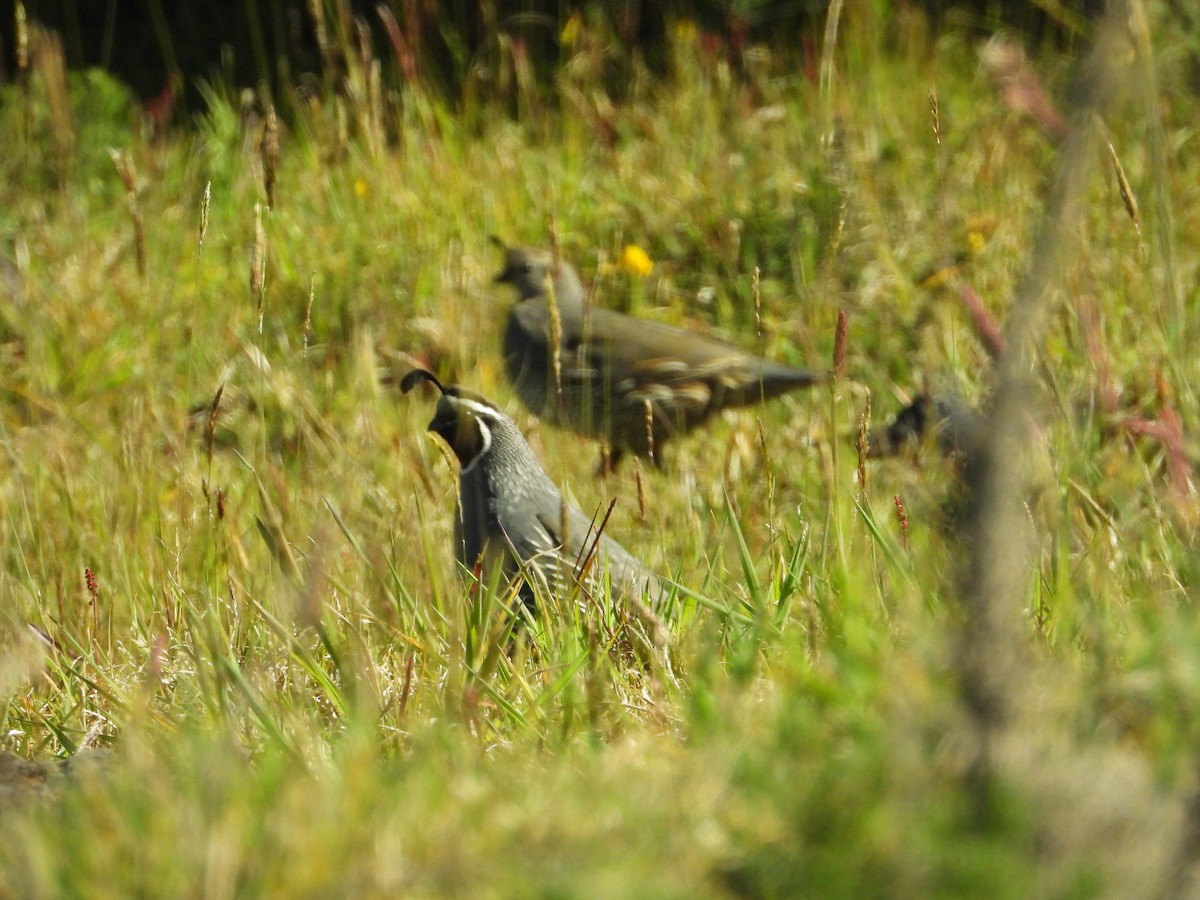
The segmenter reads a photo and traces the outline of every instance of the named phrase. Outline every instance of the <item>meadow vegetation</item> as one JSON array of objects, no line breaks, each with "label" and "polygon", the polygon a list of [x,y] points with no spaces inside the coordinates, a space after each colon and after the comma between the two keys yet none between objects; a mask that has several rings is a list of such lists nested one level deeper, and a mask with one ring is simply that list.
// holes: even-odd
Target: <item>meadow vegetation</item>
[{"label": "meadow vegetation", "polygon": [[[70,769],[29,772],[0,795],[0,896],[1186,896],[1200,839],[1200,619],[1197,615],[1196,319],[1200,155],[1195,152],[1197,34],[1151,19],[1136,2],[1107,26],[1087,24],[1076,49],[1032,45],[1021,75],[1062,112],[1067,137],[981,61],[982,40],[950,20],[938,33],[910,6],[891,16],[858,4],[810,47],[749,46],[735,55],[684,20],[673,25],[665,74],[652,75],[600,25],[574,19],[552,82],[536,82],[500,37],[456,99],[400,80],[350,47],[322,85],[279,100],[209,84],[207,109],[184,128],[152,129],[120,85],[97,72],[65,72],[44,49],[0,99],[0,748],[29,761],[72,756]],[[558,248],[595,286],[596,303],[707,331],[796,366],[833,367],[838,311],[846,313],[845,361],[832,385],[723,418],[670,447],[664,469],[634,465],[597,480],[597,447],[526,416],[503,375],[498,332],[511,299],[490,282],[501,263],[488,237]],[[646,667],[619,651],[617,614],[548,609],[526,640],[510,641],[505,591],[470,589],[452,559],[455,464],[426,428],[434,401],[395,385],[416,364],[483,394],[512,412],[554,478],[588,511],[618,500],[608,532],[683,588],[665,616],[676,639],[668,666]],[[926,386],[994,410],[991,460],[1013,476],[990,481],[926,445],[897,459],[861,460],[856,437]],[[986,336],[988,315],[1031,348],[997,360]],[[919,284],[921,273],[959,255],[964,263],[939,285]],[[980,514],[1009,531],[1004,547],[981,542]],[[610,83],[614,54],[625,68],[619,96]]]}]

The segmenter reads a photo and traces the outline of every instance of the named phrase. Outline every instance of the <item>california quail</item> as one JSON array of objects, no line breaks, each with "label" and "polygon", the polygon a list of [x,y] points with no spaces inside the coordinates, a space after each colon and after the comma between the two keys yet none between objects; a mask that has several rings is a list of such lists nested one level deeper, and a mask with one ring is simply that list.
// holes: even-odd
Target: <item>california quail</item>
[{"label": "california quail", "polygon": [[868,443],[870,457],[885,457],[898,455],[905,447],[918,445],[930,434],[934,435],[938,451],[947,457],[964,456],[975,451],[983,438],[984,423],[982,414],[954,394],[933,395],[924,392],[919,394],[886,425],[872,430]]},{"label": "california quail", "polygon": [[533,609],[539,592],[581,585],[586,593],[596,590],[607,578],[613,600],[626,603],[632,618],[652,645],[659,648],[669,643],[669,633],[649,604],[668,598],[668,587],[622,546],[607,535],[575,505],[566,502],[511,418],[484,398],[456,386],[443,387],[431,373],[417,368],[406,375],[400,385],[405,393],[424,380],[434,383],[442,392],[428,429],[440,435],[460,462],[459,507],[456,519],[456,548],[458,560],[470,570],[480,566],[486,578],[489,566],[499,563],[503,576],[524,575],[521,599]]},{"label": "california quail", "polygon": [[521,247],[505,248],[505,265],[494,281],[514,286],[519,297],[507,320],[503,344],[506,369],[523,404],[540,417],[608,444],[613,467],[626,451],[661,462],[661,448],[666,441],[696,427],[724,408],[747,405],[821,382],[821,375],[762,360],[729,344],[687,330],[641,320],[613,311],[585,307],[584,291],[574,267],[547,251]]}]

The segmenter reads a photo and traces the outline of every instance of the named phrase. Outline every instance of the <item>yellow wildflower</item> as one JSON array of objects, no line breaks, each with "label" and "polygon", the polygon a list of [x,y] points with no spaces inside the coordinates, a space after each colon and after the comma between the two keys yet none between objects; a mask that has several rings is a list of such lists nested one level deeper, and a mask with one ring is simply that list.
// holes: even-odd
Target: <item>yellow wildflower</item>
[{"label": "yellow wildflower", "polygon": [[623,249],[620,259],[620,267],[627,271],[644,277],[649,275],[653,268],[653,263],[647,253],[639,245],[629,244]]}]

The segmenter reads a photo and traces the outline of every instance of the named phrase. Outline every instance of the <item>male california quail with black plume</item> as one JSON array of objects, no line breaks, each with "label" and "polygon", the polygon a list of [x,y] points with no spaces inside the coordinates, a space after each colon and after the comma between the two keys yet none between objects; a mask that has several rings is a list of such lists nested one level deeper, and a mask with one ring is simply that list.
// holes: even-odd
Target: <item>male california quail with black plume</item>
[{"label": "male california quail with black plume", "polygon": [[574,267],[547,250],[506,246],[504,268],[494,280],[514,287],[519,297],[508,318],[503,342],[506,370],[521,400],[532,412],[552,422],[608,444],[613,467],[626,451],[661,462],[661,446],[669,439],[693,429],[724,408],[744,406],[820,382],[822,375],[766,361],[724,342],[673,326],[640,320],[608,309],[586,308],[584,291]]},{"label": "male california quail with black plume", "polygon": [[607,581],[612,599],[626,603],[631,617],[651,645],[662,648],[669,642],[669,633],[649,604],[668,598],[668,587],[616,541],[602,533],[604,522],[598,524],[565,499],[541,465],[513,420],[485,398],[453,385],[445,388],[431,373],[419,368],[408,373],[400,384],[405,394],[422,381],[432,382],[442,393],[428,428],[442,438],[460,462],[459,506],[456,518],[456,548],[458,560],[470,570],[480,565],[486,578],[489,566],[499,564],[505,578],[523,574],[522,600],[532,608],[540,591],[569,589],[578,582],[589,593]]}]

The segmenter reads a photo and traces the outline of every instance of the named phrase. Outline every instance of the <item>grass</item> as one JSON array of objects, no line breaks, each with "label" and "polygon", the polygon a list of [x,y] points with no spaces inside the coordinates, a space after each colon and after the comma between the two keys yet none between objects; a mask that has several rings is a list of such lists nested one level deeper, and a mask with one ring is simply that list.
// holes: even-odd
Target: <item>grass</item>
[{"label": "grass", "polygon": [[[925,382],[979,401],[993,393],[998,372],[955,290],[925,291],[913,278],[962,250],[969,219],[991,217],[996,229],[961,275],[1003,321],[1034,263],[1059,151],[1030,120],[1004,105],[963,33],[932,34],[907,17],[901,41],[866,10],[842,20],[825,93],[796,53],[760,46],[740,74],[687,28],[677,30],[666,80],[634,78],[622,104],[604,102],[605,35],[590,33],[545,92],[513,78],[503,98],[471,99],[455,110],[416,88],[373,94],[362,71],[280,127],[278,160],[260,152],[263,112],[216,87],[196,127],[149,138],[120,88],[95,73],[56,78],[51,54],[3,93],[0,229],[8,290],[0,307],[0,593],[0,717],[5,749],[34,760],[112,748],[41,799],[0,809],[0,895],[119,895],[1138,896],[1187,891],[1193,853],[1200,631],[1193,609],[1197,572],[1193,442],[1177,446],[1122,423],[1196,425],[1195,325],[1179,314],[1195,293],[1197,163],[1188,150],[1197,110],[1183,61],[1196,36],[1163,28],[1152,33],[1154,83],[1134,64],[1103,120],[1140,212],[1136,230],[1108,159],[1096,150],[1036,336],[1032,488],[1019,516],[1032,534],[1032,566],[1012,615],[1013,707],[982,753],[979,719],[964,693],[969,607],[959,600],[964,558],[957,466],[932,456],[869,463],[861,486],[853,440],[868,399],[876,423]],[[526,417],[501,373],[497,332],[510,300],[489,283],[499,264],[489,237],[562,247],[611,306],[713,332],[776,359],[823,369],[831,364],[838,309],[848,314],[846,375],[835,386],[728,416],[670,448],[666,472],[632,466],[595,481],[596,448]],[[393,385],[416,362],[494,399],[514,413],[552,474],[589,511],[618,498],[609,532],[689,590],[669,615],[678,644],[671,673],[647,672],[612,650],[609,632],[570,610],[542,619],[528,646],[510,644],[502,594],[466,590],[450,554],[456,471],[426,427],[432,404]],[[1032,63],[1059,97],[1078,62],[1044,47]],[[612,268],[631,243],[656,263],[648,277]]]}]

